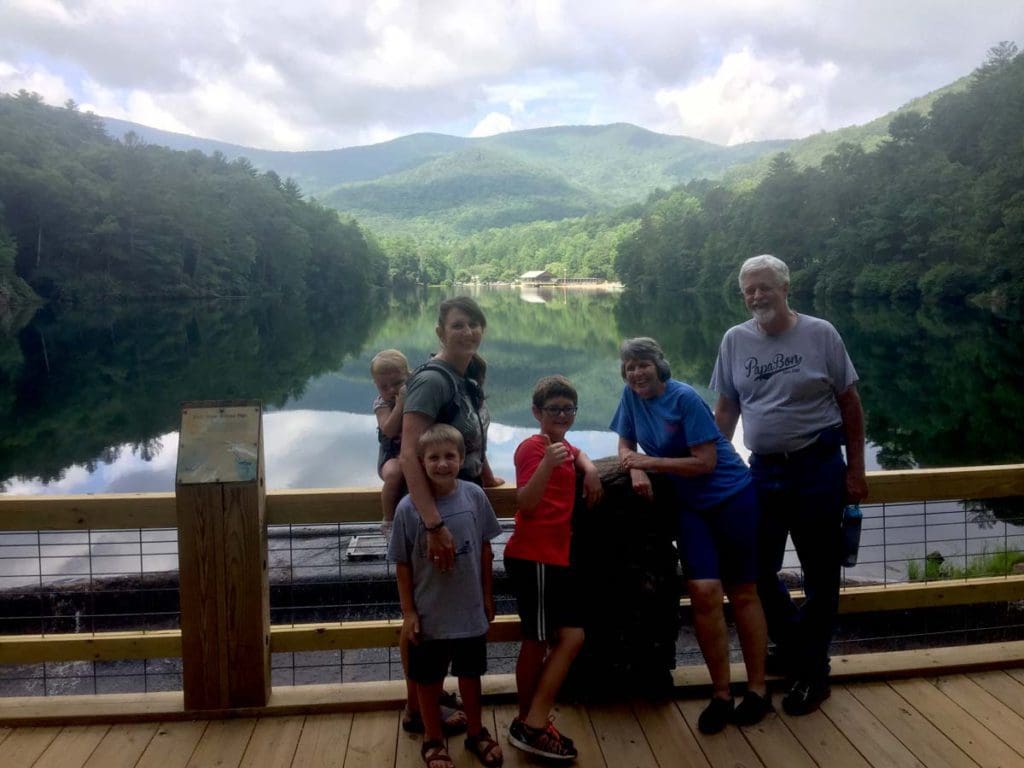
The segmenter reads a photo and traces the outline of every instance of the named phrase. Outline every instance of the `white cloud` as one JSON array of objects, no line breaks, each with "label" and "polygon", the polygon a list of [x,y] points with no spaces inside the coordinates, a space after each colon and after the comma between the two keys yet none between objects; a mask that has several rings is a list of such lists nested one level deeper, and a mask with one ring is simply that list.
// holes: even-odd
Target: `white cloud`
[{"label": "white cloud", "polygon": [[0,92],[16,92],[22,89],[40,94],[46,102],[55,105],[62,104],[76,95],[59,75],[50,72],[39,66],[14,64],[0,60]]},{"label": "white cloud", "polygon": [[134,91],[124,92],[107,88],[93,81],[88,81],[83,88],[83,101],[80,106],[82,110],[110,117],[132,121],[164,130],[182,133],[191,133],[190,128],[165,107],[160,106],[152,94],[142,91]]},{"label": "white cloud", "polygon": [[238,138],[238,143],[259,147],[289,149],[303,149],[305,144],[305,130],[294,122],[292,114],[280,109],[270,98],[261,98],[260,94],[238,88],[228,80],[216,80],[208,83],[191,95],[192,119],[200,128],[204,135],[218,135],[229,131]]},{"label": "white cloud", "polygon": [[491,112],[484,117],[472,130],[469,136],[476,137],[484,137],[506,132],[513,130],[513,122],[510,116],[499,112]]},{"label": "white cloud", "polygon": [[828,93],[840,71],[832,61],[811,66],[797,57],[758,57],[748,47],[738,52],[727,55],[714,73],[682,88],[659,89],[654,97],[657,104],[668,111],[672,117],[664,126],[669,132],[701,137],[711,141],[730,145],[753,140],[803,136],[825,127],[829,123],[826,107]]},{"label": "white cloud", "polygon": [[503,116],[519,128],[558,124],[625,121],[719,141],[798,135],[869,119],[968,73],[1000,39],[1024,40],[1024,5],[1017,0],[987,0],[973,7],[956,0],[834,0],[728,0],[700,5],[669,0],[651,0],[628,7],[609,0],[316,0],[290,4],[254,0],[6,0],[0,32],[0,88],[39,90],[51,104],[68,99],[112,106],[118,116],[226,141],[289,149],[331,148],[419,131],[439,131],[460,134],[508,129]]}]

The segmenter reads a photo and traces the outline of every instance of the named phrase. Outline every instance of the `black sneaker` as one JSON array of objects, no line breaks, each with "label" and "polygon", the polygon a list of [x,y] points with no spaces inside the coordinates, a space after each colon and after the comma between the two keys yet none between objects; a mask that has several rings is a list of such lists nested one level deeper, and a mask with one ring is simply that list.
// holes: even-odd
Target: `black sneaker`
[{"label": "black sneaker", "polygon": [[544,728],[532,728],[516,717],[510,724],[508,732],[508,740],[514,747],[531,754],[553,761],[571,761],[576,759],[578,753],[570,740],[562,736],[550,723]]},{"label": "black sneaker", "polygon": [[815,682],[807,680],[797,680],[782,700],[782,705],[785,712],[792,716],[800,716],[808,714],[818,709],[821,703],[830,697],[831,693],[830,687],[827,681]]},{"label": "black sneaker", "polygon": [[747,691],[739,705],[733,710],[733,722],[740,726],[750,726],[759,722],[768,714],[775,711],[772,705],[770,691],[763,697],[752,691]]},{"label": "black sneaker", "polygon": [[701,733],[711,735],[722,731],[732,719],[734,707],[732,698],[727,700],[715,697],[709,703],[701,713],[698,719],[698,728]]}]

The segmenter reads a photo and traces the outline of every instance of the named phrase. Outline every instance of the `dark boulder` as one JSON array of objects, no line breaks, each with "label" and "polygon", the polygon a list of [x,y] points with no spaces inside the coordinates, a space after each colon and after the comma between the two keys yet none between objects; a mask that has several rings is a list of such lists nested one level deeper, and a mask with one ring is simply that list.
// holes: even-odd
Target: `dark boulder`
[{"label": "dark boulder", "polygon": [[676,549],[673,545],[677,517],[671,483],[663,477],[653,476],[656,502],[648,502],[633,494],[628,474],[620,469],[615,458],[596,461],[604,488],[604,499],[592,510],[579,502],[574,519],[573,556],[583,590],[586,642],[565,686],[567,694],[588,699],[614,698],[634,694],[659,696],[669,692],[672,682],[670,671],[675,667],[681,585]]}]

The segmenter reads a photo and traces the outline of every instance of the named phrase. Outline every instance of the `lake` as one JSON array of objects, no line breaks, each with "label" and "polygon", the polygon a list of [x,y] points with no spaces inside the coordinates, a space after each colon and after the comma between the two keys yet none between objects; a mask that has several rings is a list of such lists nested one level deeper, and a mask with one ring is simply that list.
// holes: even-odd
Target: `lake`
[{"label": "lake", "polygon": [[[377,486],[375,420],[369,410],[375,393],[367,367],[374,352],[390,346],[403,350],[414,366],[436,348],[436,307],[445,292],[424,290],[402,295],[369,296],[359,304],[311,307],[285,300],[113,305],[87,309],[45,308],[0,336],[0,483],[7,494],[167,491],[173,490],[180,403],[185,400],[248,398],[263,400],[268,488]],[[803,306],[797,290],[792,306],[830,319],[842,333],[859,374],[868,423],[869,469],[979,465],[1024,461],[1024,333],[1019,325],[984,312],[853,303],[829,306]],[[627,293],[468,288],[486,311],[489,326],[481,352],[489,363],[487,394],[493,421],[488,450],[496,473],[511,481],[513,448],[536,428],[529,408],[532,385],[542,374],[565,373],[580,390],[580,409],[571,439],[594,457],[614,454],[616,437],[606,429],[622,388],[617,357],[618,343],[626,336],[653,335],[665,346],[675,377],[691,383],[711,401],[706,387],[723,330],[747,316],[738,295],[686,296],[658,301]],[[1016,526],[992,530],[1008,516],[1000,507],[971,511],[983,548],[1016,533]],[[889,527],[867,515],[865,546],[873,546],[873,531]],[[911,520],[909,540],[918,541],[923,523]],[[961,521],[956,538],[971,548]],[[900,538],[893,529],[885,541],[894,547]],[[867,568],[866,578],[885,576]],[[935,509],[935,514],[967,514]]]}]

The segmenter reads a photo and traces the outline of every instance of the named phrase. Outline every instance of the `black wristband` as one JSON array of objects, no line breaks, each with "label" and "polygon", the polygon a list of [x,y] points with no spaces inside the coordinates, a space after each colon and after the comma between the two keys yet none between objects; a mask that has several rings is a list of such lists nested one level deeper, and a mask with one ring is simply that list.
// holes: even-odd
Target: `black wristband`
[{"label": "black wristband", "polygon": [[429,533],[433,533],[438,531],[444,527],[445,527],[445,523],[443,519],[440,522],[433,526],[425,526],[425,530]]}]

